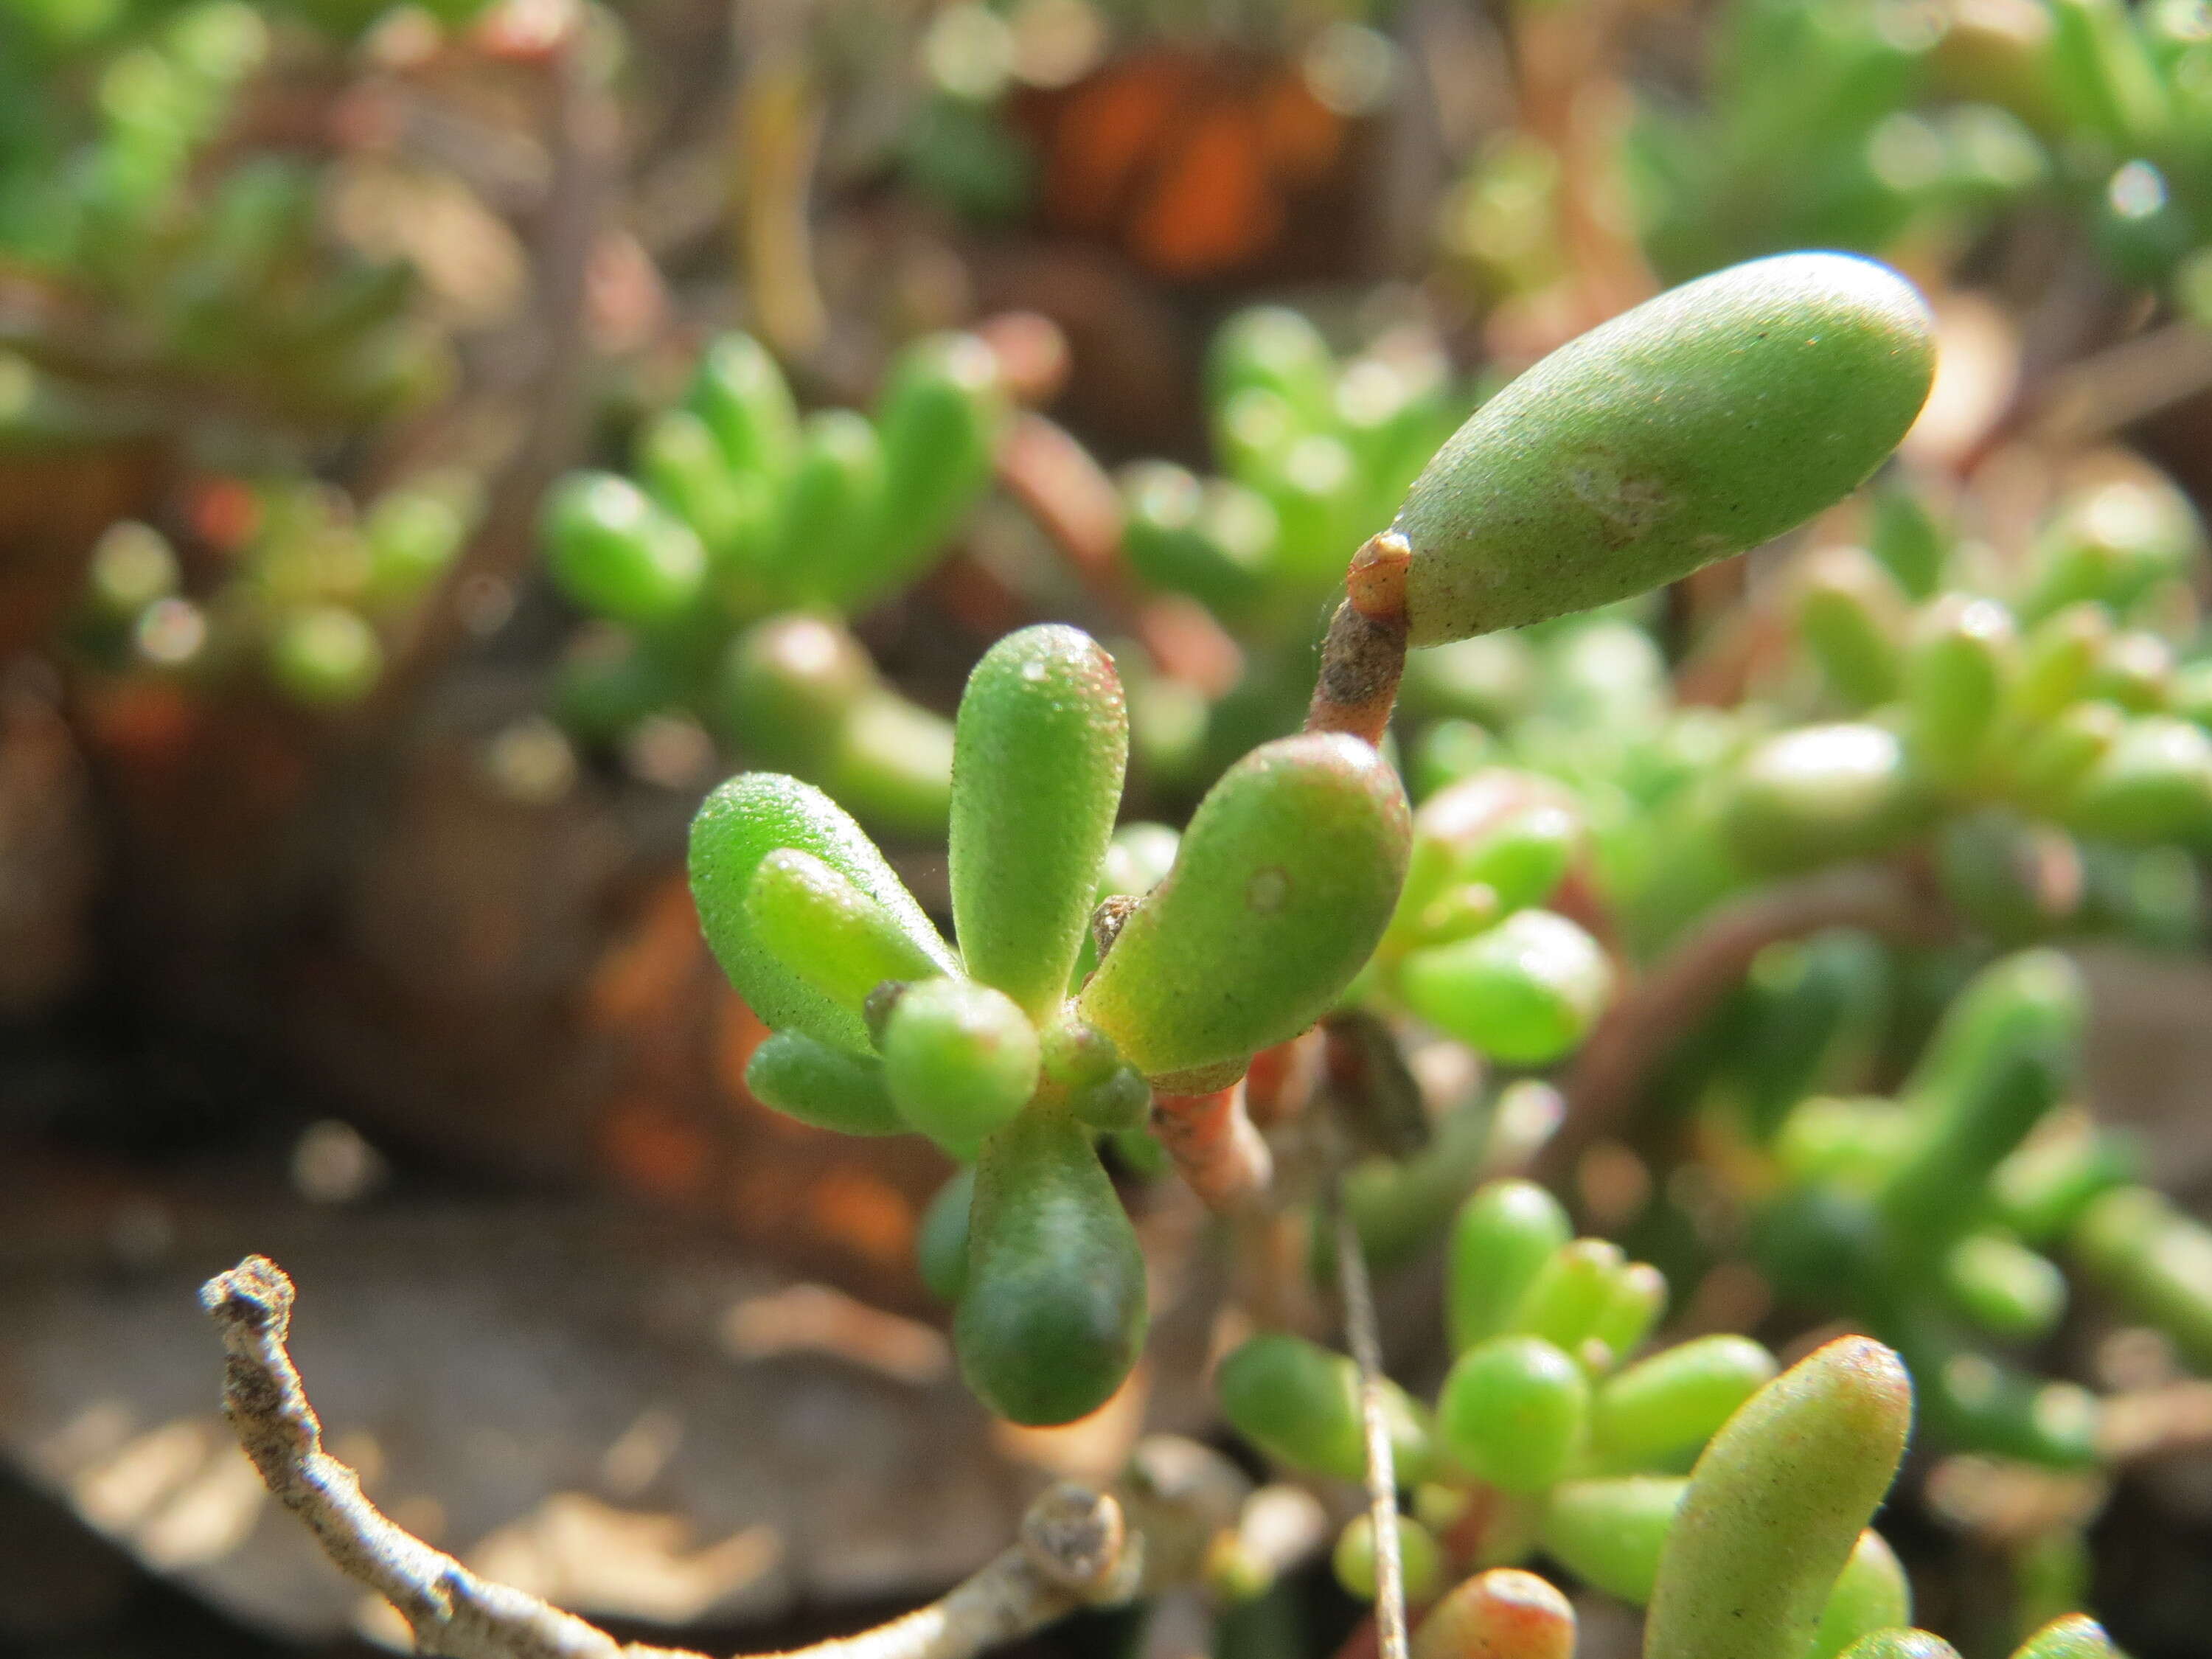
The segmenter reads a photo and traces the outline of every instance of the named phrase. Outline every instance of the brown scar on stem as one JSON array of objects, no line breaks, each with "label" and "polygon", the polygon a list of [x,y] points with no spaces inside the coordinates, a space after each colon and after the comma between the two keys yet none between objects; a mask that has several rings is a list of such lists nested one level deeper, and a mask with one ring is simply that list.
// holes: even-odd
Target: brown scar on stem
[{"label": "brown scar on stem", "polygon": [[1364,614],[1349,598],[1337,610],[1323,644],[1320,671],[1304,726],[1309,732],[1350,732],[1378,747],[1389,723],[1405,663],[1407,629],[1402,613],[1395,618],[1379,618]]},{"label": "brown scar on stem", "polygon": [[1101,901],[1094,911],[1090,924],[1097,956],[1102,963],[1112,948],[1123,927],[1141,901],[1136,895],[1111,895]]}]

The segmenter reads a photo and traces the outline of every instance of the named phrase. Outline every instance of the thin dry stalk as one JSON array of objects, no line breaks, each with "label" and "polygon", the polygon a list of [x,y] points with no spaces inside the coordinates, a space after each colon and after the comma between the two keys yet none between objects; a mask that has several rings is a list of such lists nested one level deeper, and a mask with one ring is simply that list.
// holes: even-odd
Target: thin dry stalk
[{"label": "thin dry stalk", "polygon": [[1363,1248],[1356,1226],[1342,1199],[1340,1176],[1331,1180],[1328,1199],[1334,1224],[1337,1270],[1345,1312],[1347,1342],[1359,1375],[1361,1414],[1366,1460],[1366,1486],[1375,1554],[1376,1584],[1376,1620],[1381,1659],[1407,1659],[1408,1644],[1404,1569],[1399,1544],[1396,1479],[1383,1394],[1384,1378],[1376,1317]]},{"label": "thin dry stalk", "polygon": [[[707,1659],[690,1651],[621,1643],[605,1632],[527,1593],[481,1577],[391,1521],[363,1494],[356,1472],[323,1449],[321,1425],[285,1345],[295,1292],[290,1279],[269,1259],[252,1255],[202,1287],[201,1302],[218,1326],[228,1355],[223,1394],[226,1415],[272,1494],[301,1518],[339,1570],[390,1601],[408,1622],[420,1652],[457,1659]],[[1065,1482],[1041,1495],[1024,1516],[1019,1540],[939,1600],[878,1628],[761,1659],[966,1659],[1031,1632],[1080,1607],[1126,1602],[1137,1592],[1143,1555],[1115,1498]]]}]

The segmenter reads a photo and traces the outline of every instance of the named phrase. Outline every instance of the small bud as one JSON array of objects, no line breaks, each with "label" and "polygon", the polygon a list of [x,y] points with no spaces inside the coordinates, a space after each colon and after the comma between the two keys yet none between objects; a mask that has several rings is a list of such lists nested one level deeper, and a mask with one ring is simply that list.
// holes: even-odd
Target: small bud
[{"label": "small bud", "polygon": [[1439,1396],[1438,1428],[1451,1458],[1473,1474],[1510,1493],[1541,1492],[1559,1480],[1582,1443],[1589,1414],[1589,1389],[1582,1369],[1561,1348],[1536,1336],[1512,1335],[1492,1339],[1468,1351],[1454,1364]]},{"label": "small bud", "polygon": [[[1378,1594],[1374,1533],[1370,1516],[1364,1513],[1347,1524],[1340,1536],[1331,1559],[1335,1576],[1346,1592],[1358,1600],[1372,1601]],[[1419,1522],[1402,1516],[1397,1518],[1399,1552],[1407,1600],[1417,1604],[1434,1596],[1443,1577],[1442,1555],[1436,1540]]]},{"label": "small bud", "polygon": [[1455,1219],[1448,1265],[1447,1307],[1453,1348],[1460,1352],[1504,1331],[1531,1282],[1571,1234],[1566,1213],[1547,1191],[1527,1180],[1504,1180],[1486,1184],[1465,1201]]},{"label": "small bud", "polygon": [[1468,1578],[1443,1596],[1420,1623],[1411,1644],[1412,1659],[1573,1659],[1577,1632],[1573,1607],[1554,1586],[1532,1572],[1498,1567]]},{"label": "small bud", "polygon": [[1511,1065],[1536,1066],[1558,1059],[1580,1043],[1611,996],[1613,973],[1601,945],[1577,925],[1550,911],[1522,909],[1485,933],[1407,955],[1399,971],[1407,1002],[1419,1017],[1498,1060]]},{"label": "small bud", "polygon": [[905,1133],[909,1127],[892,1103],[879,1060],[824,1043],[798,1031],[775,1032],[756,1049],[745,1069],[745,1087],[759,1101],[802,1122],[843,1133],[876,1135]]},{"label": "small bud", "polygon": [[909,985],[884,1023],[881,1043],[885,1079],[901,1116],[914,1127],[955,1150],[975,1147],[1021,1110],[1036,1092],[1040,1067],[1038,1036],[1018,1006],[1002,994],[988,987],[950,978],[931,978]]}]

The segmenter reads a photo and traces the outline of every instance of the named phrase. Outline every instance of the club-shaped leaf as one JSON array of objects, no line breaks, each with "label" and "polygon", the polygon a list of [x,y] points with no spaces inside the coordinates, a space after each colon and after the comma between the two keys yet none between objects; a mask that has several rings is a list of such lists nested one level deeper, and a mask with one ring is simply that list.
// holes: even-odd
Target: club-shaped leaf
[{"label": "club-shaped leaf", "polygon": [[953,1333],[963,1375],[987,1406],[1012,1421],[1036,1426],[1069,1422],[1097,1408],[1121,1384],[1141,1349],[1148,1316],[1145,1265],[1135,1232],[1094,1150],[1088,1130],[1062,1111],[1031,1110],[1022,1114],[984,1144],[970,1216],[969,1260]]},{"label": "club-shaped leaf", "polygon": [[1935,362],[1932,320],[1911,286],[1882,265],[1846,255],[1802,252],[1754,261],[1700,278],[1656,298],[1557,349],[1482,407],[1442,449],[1411,489],[1396,524],[1413,550],[1407,608],[1412,643],[1428,645],[1595,606],[1658,586],[1784,532],[1838,500],[1864,480],[1902,438],[1928,394]]},{"label": "club-shaped leaf", "polygon": [[1704,1444],[1741,1404],[1776,1375],[1775,1359],[1763,1346],[1741,1335],[1721,1334],[1697,1339],[1663,1351],[1608,1379],[1599,1389],[1594,1402],[1593,1439],[1599,1454],[1616,1468],[1657,1467],[1671,1455]]},{"label": "club-shaped leaf", "polygon": [[880,1061],[821,1042],[793,1030],[773,1034],[755,1051],[745,1070],[746,1087],[757,1099],[798,1121],[846,1134],[879,1135],[908,1133],[910,1127],[892,1103]]},{"label": "club-shaped leaf", "polygon": [[798,1030],[822,1042],[866,1054],[873,1049],[860,1015],[811,987],[757,937],[747,912],[746,899],[759,865],[779,848],[795,848],[820,860],[886,911],[916,951],[941,974],[958,971],[951,953],[873,843],[844,811],[818,789],[780,774],[749,773],[731,779],[711,793],[693,821],[690,841],[690,878],[703,932],[726,975],[746,1002],[775,1030]]},{"label": "club-shaped leaf", "polygon": [[1645,1659],[1798,1659],[1811,1644],[1830,1593],[1898,1468],[1911,1420],[1911,1385],[1895,1352],[1867,1338],[1844,1337],[1829,1343],[1762,1389],[1730,1418],[1698,1460],[1687,1495],[1662,1553],[1646,1626]]},{"label": "club-shaped leaf", "polygon": [[2012,1659],[2114,1659],[2117,1650],[2101,1625],[2086,1614],[2076,1613],[2057,1619],[2033,1632],[2016,1650]]},{"label": "club-shaped leaf", "polygon": [[[1224,1359],[1215,1372],[1215,1384],[1224,1414],[1238,1432],[1272,1457],[1294,1468],[1355,1482],[1364,1475],[1365,1454],[1358,1370],[1351,1358],[1289,1333],[1265,1332],[1249,1338]],[[1434,1461],[1431,1437],[1425,1413],[1395,1382],[1383,1379],[1383,1400],[1398,1477],[1404,1485],[1417,1481]]]},{"label": "club-shaped leaf", "polygon": [[550,570],[563,592],[585,609],[615,620],[634,623],[661,622],[684,610],[700,592],[708,568],[705,550],[694,531],[626,479],[610,473],[579,472],[568,476],[548,495],[543,515]]},{"label": "club-shaped leaf", "polygon": [[1009,635],[990,648],[970,675],[957,717],[949,859],[956,938],[970,976],[1004,993],[1039,1022],[1060,1004],[1082,941],[1120,799],[1128,742],[1127,712],[1112,660],[1088,635],[1066,626],[1042,624]]},{"label": "club-shaped leaf", "polygon": [[779,487],[798,444],[799,418],[789,386],[773,356],[752,337],[733,331],[715,340],[702,356],[686,400],[713,432],[732,472],[756,475]]},{"label": "club-shaped leaf", "polygon": [[1829,1593],[1808,1659],[1832,1659],[1864,1637],[1877,1631],[1907,1626],[1913,1613],[1911,1588],[1904,1569],[1891,1547],[1871,1528],[1862,1532],[1844,1569]]},{"label": "club-shaped leaf", "polygon": [[1547,1496],[1540,1527],[1544,1550],[1586,1583],[1610,1595],[1638,1604],[1650,1601],[1666,1543],[1685,1499],[1690,1482],[1684,1477],[1638,1475],[1610,1479],[1572,1480],[1560,1485]]},{"label": "club-shaped leaf", "polygon": [[900,1114],[910,1125],[958,1152],[970,1153],[1024,1106],[1036,1091],[1041,1064],[1036,1030],[1011,1000],[988,987],[948,978],[930,978],[908,987],[884,1021],[879,1042],[886,1079]]},{"label": "club-shaped leaf", "polygon": [[926,337],[908,347],[890,368],[875,416],[883,452],[883,484],[871,529],[859,540],[868,562],[849,586],[846,601],[854,605],[895,587],[915,574],[939,547],[987,484],[1006,403],[998,357],[988,344],[974,335],[954,333]]},{"label": "club-shaped leaf", "polygon": [[1951,1644],[1932,1632],[1915,1628],[1894,1627],[1864,1635],[1843,1651],[1842,1659],[1960,1659],[1958,1651]]},{"label": "club-shaped leaf", "polygon": [[1079,1000],[1083,1017],[1110,1036],[1124,1056],[1150,1076],[1223,1086],[1257,1050],[1296,1035],[1325,1012],[1370,956],[1392,911],[1406,867],[1409,811],[1395,773],[1372,747],[1350,736],[1307,734],[1265,744],[1230,769],[1200,803],[1168,878],[1136,908]]},{"label": "club-shaped leaf", "polygon": [[1455,1351],[1462,1351],[1504,1330],[1529,1286],[1572,1234],[1568,1217],[1556,1199],[1541,1187],[1524,1180],[1501,1180],[1485,1184],[1464,1202],[1455,1218],[1447,1269],[1447,1306],[1450,1338]]}]

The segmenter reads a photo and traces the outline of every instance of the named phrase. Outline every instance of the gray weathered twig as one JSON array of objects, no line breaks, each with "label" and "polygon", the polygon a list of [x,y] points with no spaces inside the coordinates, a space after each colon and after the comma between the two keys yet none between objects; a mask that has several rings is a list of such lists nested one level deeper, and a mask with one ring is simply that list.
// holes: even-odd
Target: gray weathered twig
[{"label": "gray weathered twig", "polygon": [[1347,1342],[1358,1372],[1370,1516],[1375,1556],[1376,1584],[1376,1618],[1380,1659],[1407,1659],[1408,1644],[1405,1581],[1397,1523],[1396,1475],[1382,1391],[1384,1376],[1376,1313],[1362,1245],[1354,1220],[1343,1200],[1340,1176],[1331,1176],[1328,1200],[1333,1214],[1337,1272],[1344,1304]]},{"label": "gray weathered twig", "polygon": [[[323,1449],[321,1426],[285,1345],[295,1291],[287,1274],[269,1259],[252,1255],[203,1286],[200,1300],[218,1325],[228,1353],[223,1394],[225,1413],[271,1492],[311,1528],[334,1565],[392,1602],[410,1625],[420,1652],[457,1659],[706,1659],[690,1651],[627,1644],[527,1593],[486,1580],[400,1528],[367,1498],[353,1470]],[[1024,1516],[1019,1540],[939,1601],[875,1629],[763,1659],[965,1659],[1035,1631],[1080,1607],[1124,1602],[1135,1594],[1141,1570],[1141,1540],[1129,1535],[1116,1498],[1065,1482],[1040,1496]]]}]

